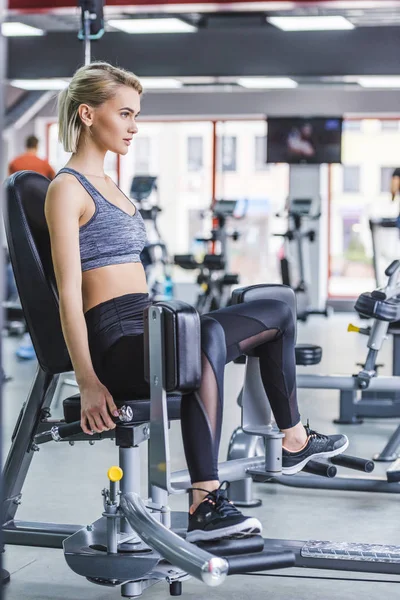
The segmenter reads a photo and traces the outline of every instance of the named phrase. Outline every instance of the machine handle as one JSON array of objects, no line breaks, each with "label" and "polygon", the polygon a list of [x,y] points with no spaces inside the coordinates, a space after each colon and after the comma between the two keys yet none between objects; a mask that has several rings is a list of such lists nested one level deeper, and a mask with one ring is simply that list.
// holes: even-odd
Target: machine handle
[{"label": "machine handle", "polygon": [[[82,433],[82,429],[79,421],[68,423],[64,423],[54,426],[48,431],[38,434],[35,438],[35,442],[41,443],[52,439],[55,441],[59,441]],[[111,419],[117,424],[130,422],[133,418],[133,412],[131,407],[125,405],[118,409],[119,417],[116,419]]]},{"label": "machine handle", "polygon": [[270,549],[259,553],[234,556],[225,559],[228,563],[228,575],[232,575],[259,571],[268,570],[291,567],[295,565],[295,557],[293,552],[289,551],[272,552]]},{"label": "machine handle", "polygon": [[337,469],[334,465],[320,461],[309,461],[305,467],[302,470],[308,473],[325,477],[330,478],[335,477],[337,473]]},{"label": "machine handle", "polygon": [[395,260],[386,268],[385,273],[385,275],[389,277],[393,275],[398,269],[400,266],[400,262],[399,260]]},{"label": "machine handle", "polygon": [[352,469],[367,473],[371,473],[374,469],[375,466],[373,461],[352,456],[348,455],[339,455],[328,459],[335,465],[341,466]]}]

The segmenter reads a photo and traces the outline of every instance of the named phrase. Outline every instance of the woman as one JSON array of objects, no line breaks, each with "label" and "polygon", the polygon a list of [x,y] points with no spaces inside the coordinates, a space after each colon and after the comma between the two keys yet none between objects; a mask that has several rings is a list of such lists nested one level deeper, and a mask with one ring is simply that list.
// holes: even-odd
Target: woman
[{"label": "woman", "polygon": [[[144,379],[143,342],[143,311],[149,304],[145,274],[139,257],[145,243],[145,228],[140,214],[131,202],[104,172],[104,158],[108,150],[125,156],[136,133],[142,87],[135,75],[104,63],[94,63],[78,70],[67,88],[59,96],[59,124],[60,138],[67,152],[73,152],[69,161],[50,185],[45,204],[45,212],[50,234],[53,260],[59,293],[61,323],[81,394],[81,426],[86,435],[115,428],[111,415],[117,416],[114,398],[149,397],[149,387]],[[201,318],[202,378],[199,390],[182,398],[181,420],[184,448],[193,487],[193,502],[189,512],[188,540],[193,541],[239,535],[244,536],[262,532],[258,519],[244,516],[227,500],[226,491],[219,485],[217,463],[222,415],[224,365],[255,347],[260,358],[261,376],[278,425],[284,434],[283,470],[288,473],[298,472],[314,456],[335,456],[349,445],[346,436],[323,436],[302,426],[296,399],[294,346],[295,328],[290,309],[282,302],[267,299],[221,309]]]}]

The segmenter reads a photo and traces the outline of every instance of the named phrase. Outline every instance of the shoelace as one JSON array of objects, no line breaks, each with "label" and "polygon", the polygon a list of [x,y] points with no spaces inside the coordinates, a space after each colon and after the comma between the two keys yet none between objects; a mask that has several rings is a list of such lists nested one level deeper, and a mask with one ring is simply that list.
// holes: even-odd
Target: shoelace
[{"label": "shoelace", "polygon": [[307,419],[307,424],[305,427],[306,432],[307,434],[310,438],[312,437],[317,439],[326,440],[328,439],[328,436],[319,433],[311,429],[309,425],[309,421]]},{"label": "shoelace", "polygon": [[[200,488],[190,488],[193,490],[207,492],[207,498],[213,499],[215,503],[214,509],[223,516],[236,516],[239,512],[237,508],[229,501],[225,495],[229,488],[231,484],[227,481],[223,481],[220,485],[218,489],[210,492],[207,490]],[[223,488],[224,484],[227,487]]]}]

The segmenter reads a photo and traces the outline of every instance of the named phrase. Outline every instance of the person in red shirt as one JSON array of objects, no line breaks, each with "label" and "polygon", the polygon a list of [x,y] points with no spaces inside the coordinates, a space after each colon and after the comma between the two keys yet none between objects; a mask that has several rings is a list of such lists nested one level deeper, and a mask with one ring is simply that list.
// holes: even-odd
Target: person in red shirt
[{"label": "person in red shirt", "polygon": [[26,140],[26,152],[18,156],[12,161],[9,164],[9,175],[22,170],[30,170],[41,174],[52,180],[55,176],[55,172],[51,166],[47,161],[42,159],[37,156],[39,141],[37,137],[33,135],[29,135]]}]

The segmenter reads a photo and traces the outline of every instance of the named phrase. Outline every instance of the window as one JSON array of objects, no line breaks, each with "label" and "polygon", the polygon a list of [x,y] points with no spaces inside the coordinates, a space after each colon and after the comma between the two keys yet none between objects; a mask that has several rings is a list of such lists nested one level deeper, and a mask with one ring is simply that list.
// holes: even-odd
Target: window
[{"label": "window", "polygon": [[236,136],[223,136],[218,139],[219,155],[219,170],[222,170],[224,172],[235,172],[237,169],[237,161],[236,157],[237,147],[237,140]]},{"label": "window", "polygon": [[348,193],[360,193],[360,166],[349,166],[345,165],[347,166],[343,166],[343,192]]},{"label": "window", "polygon": [[188,171],[194,172],[197,171],[201,171],[203,167],[203,138],[199,136],[189,136],[187,139],[187,165]]},{"label": "window", "polygon": [[268,165],[266,164],[266,160],[267,136],[260,136],[256,135],[255,138],[255,170],[260,171],[268,169]]},{"label": "window", "polygon": [[149,137],[140,137],[140,136],[135,139],[134,150],[134,170],[136,175],[143,175],[150,174],[150,148],[151,146]]},{"label": "window", "polygon": [[380,191],[385,193],[390,192],[390,188],[392,175],[395,169],[395,167],[390,167],[384,166],[386,167],[381,167],[380,172],[381,170],[380,179]]},{"label": "window", "polygon": [[357,132],[355,131],[361,132],[362,126],[362,120],[357,119],[359,120],[344,120],[343,125],[343,131],[348,131]]},{"label": "window", "polygon": [[384,119],[380,121],[381,127],[381,131],[398,131],[399,127],[399,121],[395,119]]}]

